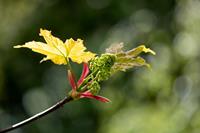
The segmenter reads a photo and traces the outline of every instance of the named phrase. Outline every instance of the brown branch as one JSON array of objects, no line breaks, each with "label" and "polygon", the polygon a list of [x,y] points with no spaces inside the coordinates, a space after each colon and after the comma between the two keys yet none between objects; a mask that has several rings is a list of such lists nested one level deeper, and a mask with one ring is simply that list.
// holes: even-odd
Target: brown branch
[{"label": "brown branch", "polygon": [[64,104],[69,102],[73,100],[73,98],[69,96],[70,97],[66,97],[55,104],[49,108],[29,118],[22,121],[11,126],[4,129],[0,130],[0,133],[5,133],[18,128],[23,126],[36,120],[43,117],[44,116],[52,112],[53,112],[63,106]]}]

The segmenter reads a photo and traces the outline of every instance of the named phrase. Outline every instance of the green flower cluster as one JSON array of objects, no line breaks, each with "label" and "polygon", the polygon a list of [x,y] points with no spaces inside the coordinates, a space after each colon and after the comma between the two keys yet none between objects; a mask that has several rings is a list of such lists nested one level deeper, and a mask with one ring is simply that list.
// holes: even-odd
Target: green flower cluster
[{"label": "green flower cluster", "polygon": [[112,54],[103,54],[99,57],[96,57],[92,60],[90,61],[90,65],[89,67],[91,71],[92,75],[91,83],[88,87],[88,91],[89,89],[90,91],[93,95],[97,95],[100,89],[100,87],[99,83],[104,80],[106,80],[110,77],[111,73],[111,69],[115,62],[116,58],[116,56]]},{"label": "green flower cluster", "polygon": [[99,81],[107,80],[110,76],[111,72],[111,68],[114,64],[116,59],[116,56],[113,54],[103,54],[99,57],[95,57],[92,61],[91,59],[90,65],[91,66],[89,66],[92,73],[93,73],[93,77],[94,77],[96,81],[101,82]]},{"label": "green flower cluster", "polygon": [[97,95],[98,94],[100,90],[100,86],[98,82],[97,81],[93,81],[88,87],[88,88],[93,95]]}]

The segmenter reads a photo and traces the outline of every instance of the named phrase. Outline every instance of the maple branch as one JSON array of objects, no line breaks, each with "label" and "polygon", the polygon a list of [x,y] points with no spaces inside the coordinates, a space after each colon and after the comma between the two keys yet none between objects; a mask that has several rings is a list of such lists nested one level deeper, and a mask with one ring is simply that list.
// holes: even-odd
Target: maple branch
[{"label": "maple branch", "polygon": [[70,96],[68,97],[66,97],[61,100],[49,108],[29,118],[22,121],[11,126],[4,129],[0,130],[0,133],[5,133],[18,128],[23,126],[36,120],[43,117],[44,116],[50,113],[55,111],[56,110],[60,108],[65,104],[73,100],[74,99]]}]

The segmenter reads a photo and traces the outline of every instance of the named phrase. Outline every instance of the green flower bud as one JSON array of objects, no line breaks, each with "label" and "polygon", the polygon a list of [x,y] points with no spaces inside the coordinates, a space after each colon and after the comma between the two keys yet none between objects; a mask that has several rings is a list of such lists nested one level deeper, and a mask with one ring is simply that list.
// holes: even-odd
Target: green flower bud
[{"label": "green flower bud", "polygon": [[93,81],[88,87],[88,88],[93,95],[97,95],[100,89],[100,86],[98,82],[97,81]]},{"label": "green flower bud", "polygon": [[110,76],[111,67],[114,65],[116,59],[115,55],[111,54],[103,54],[99,57],[97,57],[93,59],[90,63],[90,69],[92,73],[93,71],[94,75],[94,76],[98,82],[105,80],[107,80]]}]

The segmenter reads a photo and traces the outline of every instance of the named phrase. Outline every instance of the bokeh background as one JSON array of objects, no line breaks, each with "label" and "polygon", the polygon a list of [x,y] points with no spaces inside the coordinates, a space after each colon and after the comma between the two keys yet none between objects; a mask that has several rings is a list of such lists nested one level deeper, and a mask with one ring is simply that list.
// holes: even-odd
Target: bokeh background
[{"label": "bokeh background", "polygon": [[[27,49],[13,49],[13,46],[34,40],[41,41],[45,41],[38,35],[40,27],[51,30],[54,35],[64,40],[71,37],[84,39],[86,45],[88,49],[99,54],[104,52],[106,48],[113,44],[123,42],[126,50],[137,46],[142,43],[153,49],[158,54],[155,56],[144,56],[152,66],[152,70],[149,70],[144,67],[132,69],[125,73],[119,72],[110,79],[102,84],[102,88],[101,95],[105,96],[112,100],[112,103],[105,104],[94,100],[84,99],[67,104],[62,108],[47,116],[22,128],[12,131],[12,133],[103,133],[200,133],[200,68],[200,50],[199,46],[200,38],[200,0],[87,0],[0,0],[0,128],[3,128],[29,117],[49,107],[64,97],[70,89],[66,76],[66,71],[64,66],[57,66],[50,62],[40,63],[42,56]],[[77,75],[81,73],[81,67],[75,66]]]}]

